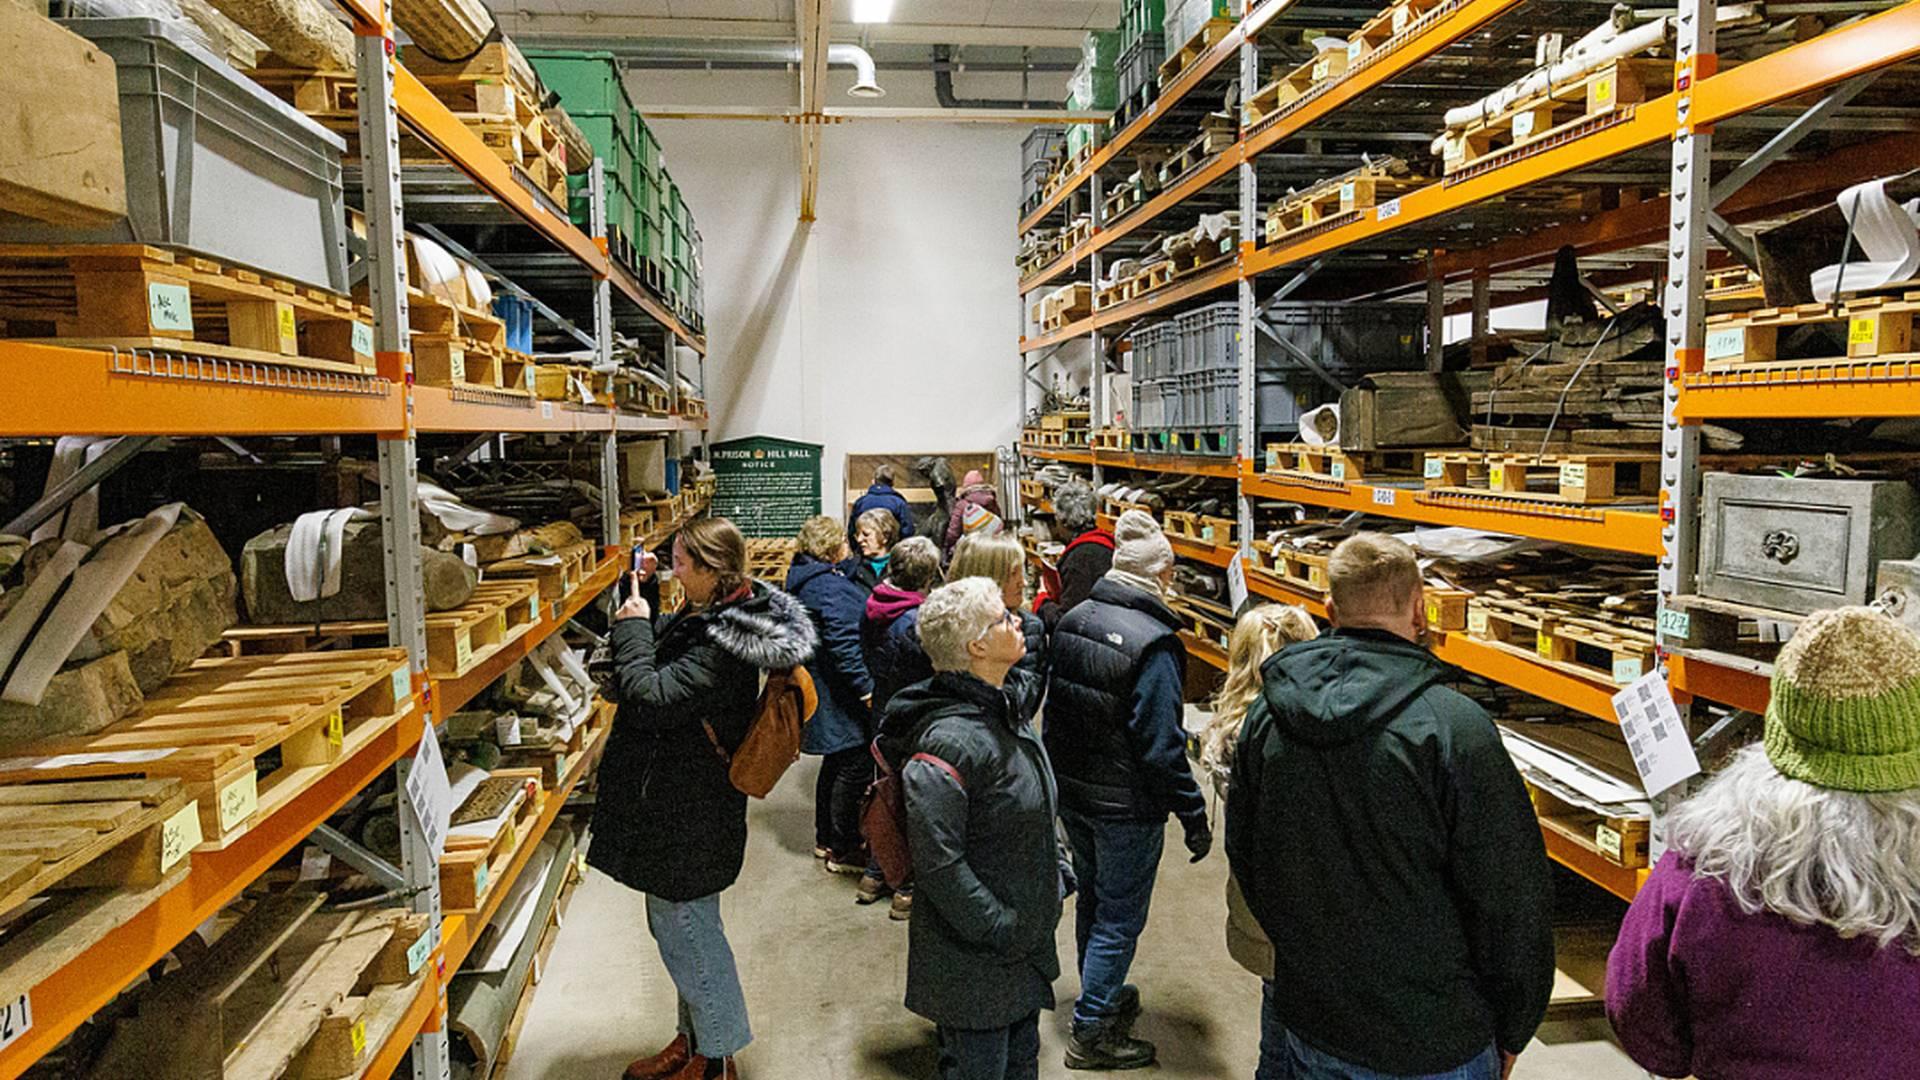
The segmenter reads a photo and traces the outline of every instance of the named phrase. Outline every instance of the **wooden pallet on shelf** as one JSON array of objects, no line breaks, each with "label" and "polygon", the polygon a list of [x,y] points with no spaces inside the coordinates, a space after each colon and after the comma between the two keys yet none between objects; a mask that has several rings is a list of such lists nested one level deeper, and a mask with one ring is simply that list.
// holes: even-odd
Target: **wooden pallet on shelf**
[{"label": "wooden pallet on shelf", "polygon": [[507,864],[531,832],[539,816],[543,776],[540,769],[494,768],[489,777],[524,781],[501,814],[483,829],[456,827],[449,832],[446,849],[438,866],[444,911],[477,911],[491,884],[501,879]]},{"label": "wooden pallet on shelf", "polygon": [[1599,621],[1566,616],[1520,600],[1488,596],[1474,596],[1468,605],[1466,630],[1471,637],[1498,645],[1547,665],[1601,682],[1622,685],[1629,684],[1654,668],[1656,647],[1652,635]]},{"label": "wooden pallet on shelf", "polygon": [[1349,35],[1347,53],[1349,68],[1356,66],[1363,60],[1386,47],[1396,39],[1402,38],[1454,4],[1454,0],[1398,0],[1374,16],[1358,30]]},{"label": "wooden pallet on shelf", "polygon": [[430,613],[426,619],[429,674],[439,678],[460,678],[533,628],[540,618],[540,586],[533,581],[481,581],[468,603],[448,611]]},{"label": "wooden pallet on shelf", "polygon": [[1169,598],[1167,606],[1186,623],[1185,629],[1197,637],[1224,649],[1228,648],[1234,622],[1232,613],[1228,608],[1199,597],[1179,595]]},{"label": "wooden pallet on shelf", "polygon": [[1639,869],[1649,865],[1650,820],[1643,818],[1631,818],[1595,813],[1567,802],[1542,789],[1528,785],[1529,794],[1542,827],[1553,831],[1615,865],[1627,869]]},{"label": "wooden pallet on shelf", "polygon": [[1382,201],[1393,199],[1426,183],[1425,179],[1409,175],[1392,175],[1388,163],[1370,166],[1345,176],[1332,178],[1281,199],[1269,209],[1263,228],[1263,241],[1268,246],[1300,238],[1309,233],[1335,227],[1357,219]]},{"label": "wooden pallet on shelf", "polygon": [[556,603],[584,581],[599,564],[598,545],[588,541],[580,541],[544,554],[532,554],[486,564],[484,569],[488,581],[513,580],[527,580],[537,585],[539,602],[546,604]]},{"label": "wooden pallet on shelf", "polygon": [[1091,433],[1089,441],[1092,449],[1097,450],[1124,451],[1128,448],[1129,432],[1126,428],[1109,427],[1095,430]]},{"label": "wooden pallet on shelf", "polygon": [[1277,476],[1290,476],[1338,482],[1359,482],[1375,478],[1410,478],[1422,476],[1430,456],[1450,451],[1425,449],[1391,449],[1367,451],[1346,451],[1337,446],[1316,446],[1299,442],[1269,443],[1265,449],[1265,473]]},{"label": "wooden pallet on shelf", "polygon": [[[1585,505],[1648,501],[1658,493],[1658,454],[1495,454],[1477,451],[1429,452],[1423,466],[1425,490],[1436,493],[1459,492]],[[1549,484],[1551,490],[1538,490]]]},{"label": "wooden pallet on shelf", "polygon": [[[1920,291],[1908,291],[1897,294],[1854,296],[1835,304],[1812,303],[1785,307],[1771,307],[1709,317],[1704,363],[1708,370],[1799,364],[1814,366],[1877,358],[1903,358],[1915,351],[1914,319],[1920,312]],[[1836,341],[1844,338],[1844,353],[1798,361],[1779,358],[1781,331],[1826,326]]]},{"label": "wooden pallet on shelf", "polygon": [[8,914],[49,890],[97,887],[144,887],[156,884],[199,842],[198,812],[181,780],[164,777],[13,783],[0,785],[0,822],[6,826],[6,837],[0,840],[0,915]]},{"label": "wooden pallet on shelf", "polygon": [[82,348],[136,348],[356,374],[373,373],[372,312],[344,295],[182,250],[135,243],[57,245],[0,245],[0,336]]},{"label": "wooden pallet on shelf", "polygon": [[1344,77],[1348,69],[1350,51],[1343,49],[1321,50],[1317,55],[1257,90],[1247,98],[1245,105],[1246,126],[1248,130],[1256,129],[1285,110],[1313,94],[1319,89]]},{"label": "wooden pallet on shelf", "polygon": [[404,649],[374,649],[199,660],[155,690],[137,713],[90,735],[56,738],[12,748],[10,760],[0,763],[0,783],[121,777],[177,778],[198,804],[201,837],[209,844],[220,848],[311,785],[357,746],[394,725],[411,705],[410,673]]},{"label": "wooden pallet on shelf", "polygon": [[532,357],[508,348],[505,322],[490,312],[482,311],[442,294],[409,287],[409,319],[415,379],[419,384],[450,387],[463,386],[531,397],[526,381]]},{"label": "wooden pallet on shelf", "polygon": [[1673,64],[1669,61],[1621,58],[1576,79],[1546,88],[1505,108],[1501,112],[1446,131],[1442,136],[1443,171],[1449,183],[1495,168],[1535,147],[1599,124],[1625,121],[1639,103],[1666,94],[1672,87]]},{"label": "wooden pallet on shelf", "polygon": [[1205,23],[1196,34],[1178,47],[1169,49],[1167,57],[1158,70],[1158,82],[1161,87],[1165,87],[1177,80],[1181,74],[1196,63],[1235,28],[1235,22],[1227,19],[1212,19]]},{"label": "wooden pallet on shelf", "polygon": [[798,540],[790,538],[752,538],[747,540],[747,564],[749,576],[783,587],[798,552]]},{"label": "wooden pallet on shelf", "polygon": [[1202,515],[1185,511],[1169,510],[1164,513],[1163,529],[1169,536],[1184,539],[1197,544],[1220,546],[1230,546],[1234,545],[1238,524],[1234,520],[1210,515]]},{"label": "wooden pallet on shelf", "polygon": [[1220,153],[1233,147],[1237,139],[1237,133],[1228,121],[1209,117],[1205,130],[1162,163],[1158,171],[1162,190],[1177,183],[1180,179]]}]

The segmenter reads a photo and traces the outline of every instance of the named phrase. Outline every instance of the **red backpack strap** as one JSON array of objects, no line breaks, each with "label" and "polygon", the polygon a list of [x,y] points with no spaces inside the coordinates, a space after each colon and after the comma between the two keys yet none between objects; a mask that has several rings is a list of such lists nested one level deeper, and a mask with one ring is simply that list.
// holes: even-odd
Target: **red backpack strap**
[{"label": "red backpack strap", "polygon": [[954,766],[938,756],[924,752],[917,752],[908,760],[924,762],[932,765],[944,772],[964,793],[966,789],[965,782]]}]

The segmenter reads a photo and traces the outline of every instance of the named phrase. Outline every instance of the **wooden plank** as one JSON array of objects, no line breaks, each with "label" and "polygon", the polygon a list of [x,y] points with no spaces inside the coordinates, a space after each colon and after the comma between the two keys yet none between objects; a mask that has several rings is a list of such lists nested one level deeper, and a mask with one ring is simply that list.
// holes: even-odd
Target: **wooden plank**
[{"label": "wooden plank", "polygon": [[113,61],[88,41],[35,12],[14,4],[0,4],[0,129],[6,132],[6,151],[0,154],[0,209],[57,225],[81,228],[107,226],[127,213],[116,71]]}]

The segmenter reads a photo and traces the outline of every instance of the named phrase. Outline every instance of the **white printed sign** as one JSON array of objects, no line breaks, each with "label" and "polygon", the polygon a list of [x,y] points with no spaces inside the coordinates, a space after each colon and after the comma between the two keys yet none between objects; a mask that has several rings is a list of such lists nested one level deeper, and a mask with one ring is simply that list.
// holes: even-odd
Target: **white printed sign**
[{"label": "white printed sign", "polygon": [[443,852],[452,810],[450,788],[444,762],[433,727],[429,725],[425,729],[411,764],[405,786],[410,806],[434,857],[438,859]]},{"label": "white printed sign", "polygon": [[1656,670],[1635,681],[1613,697],[1612,701],[1636,769],[1648,794],[1654,797],[1699,773],[1701,769],[1687,730],[1662,674]]},{"label": "white printed sign", "polygon": [[1244,552],[1236,552],[1227,565],[1227,576],[1232,608],[1237,613],[1242,609],[1248,599],[1248,590],[1244,560]]},{"label": "white printed sign", "polygon": [[0,1007],[0,1049],[7,1047],[30,1031],[33,1026],[32,1006],[29,994],[24,992],[16,998]]}]

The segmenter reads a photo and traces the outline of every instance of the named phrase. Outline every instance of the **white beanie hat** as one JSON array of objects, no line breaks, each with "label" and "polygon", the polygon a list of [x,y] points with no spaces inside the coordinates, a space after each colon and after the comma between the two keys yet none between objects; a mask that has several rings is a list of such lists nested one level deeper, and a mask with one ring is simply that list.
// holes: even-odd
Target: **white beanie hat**
[{"label": "white beanie hat", "polygon": [[1113,532],[1115,543],[1112,565],[1114,569],[1148,578],[1156,577],[1175,563],[1173,551],[1159,524],[1146,512],[1130,508],[1116,520]]}]

